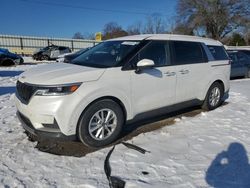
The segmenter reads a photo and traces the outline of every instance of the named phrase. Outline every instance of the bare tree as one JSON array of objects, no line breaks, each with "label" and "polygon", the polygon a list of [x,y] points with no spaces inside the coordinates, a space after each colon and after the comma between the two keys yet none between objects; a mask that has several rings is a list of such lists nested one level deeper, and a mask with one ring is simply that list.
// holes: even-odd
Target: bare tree
[{"label": "bare tree", "polygon": [[123,31],[122,27],[115,22],[110,22],[106,24],[105,25],[103,31],[103,39],[105,40],[113,38],[120,37],[128,35],[128,34],[124,29]]},{"label": "bare tree", "polygon": [[180,24],[182,23],[178,24],[173,28],[172,33],[177,34],[192,35],[194,35],[194,32],[192,28],[188,27],[188,25],[184,24]]},{"label": "bare tree", "polygon": [[143,33],[149,34],[166,33],[166,25],[160,14],[155,14],[157,13],[153,14],[152,15],[147,17],[146,22],[145,24]]},{"label": "bare tree", "polygon": [[129,26],[127,29],[128,36],[129,35],[135,35],[143,33],[142,32],[142,22],[138,22],[134,24]]},{"label": "bare tree", "polygon": [[227,34],[231,33],[242,27],[247,27],[247,22],[248,24],[250,20],[250,16],[249,0],[179,0],[177,5],[177,9],[178,19],[177,18],[178,25],[183,25],[189,29],[194,31],[201,28],[205,30],[207,35],[215,39],[220,39],[224,38]]},{"label": "bare tree", "polygon": [[84,39],[84,37],[82,33],[78,32],[76,32],[73,36],[72,38],[75,39]]}]

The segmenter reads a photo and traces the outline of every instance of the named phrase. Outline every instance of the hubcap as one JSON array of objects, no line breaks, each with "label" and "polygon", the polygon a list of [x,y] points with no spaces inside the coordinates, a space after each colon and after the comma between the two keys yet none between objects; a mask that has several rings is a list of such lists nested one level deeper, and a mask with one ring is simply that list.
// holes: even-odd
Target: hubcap
[{"label": "hubcap", "polygon": [[209,104],[214,107],[215,106],[219,103],[221,95],[220,93],[220,89],[218,87],[214,87],[211,92],[209,98]]},{"label": "hubcap", "polygon": [[89,133],[93,139],[94,138],[96,140],[103,140],[107,139],[110,135],[112,135],[117,125],[117,117],[115,113],[110,109],[102,109],[100,110],[94,114],[90,120],[88,128]]}]

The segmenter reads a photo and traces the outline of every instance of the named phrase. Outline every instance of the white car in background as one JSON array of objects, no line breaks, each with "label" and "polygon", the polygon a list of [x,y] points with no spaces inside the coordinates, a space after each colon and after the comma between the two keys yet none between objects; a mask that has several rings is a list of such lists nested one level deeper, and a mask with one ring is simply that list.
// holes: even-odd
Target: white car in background
[{"label": "white car in background", "polygon": [[57,59],[56,58],[56,62],[61,63],[63,63],[65,59],[65,55],[66,56],[74,53],[67,53],[65,54],[59,55]]},{"label": "white car in background", "polygon": [[223,46],[220,42],[210,39],[191,36],[160,34],[130,36],[109,40],[101,43],[75,58],[70,64],[62,63],[44,65],[28,70],[21,75],[17,83],[17,90],[15,100],[18,112],[18,116],[25,130],[32,134],[42,138],[76,139],[90,147],[101,147],[111,143],[118,138],[126,122],[159,115],[190,106],[200,105],[207,110],[212,110],[216,108],[228,97],[230,72],[230,62]]}]

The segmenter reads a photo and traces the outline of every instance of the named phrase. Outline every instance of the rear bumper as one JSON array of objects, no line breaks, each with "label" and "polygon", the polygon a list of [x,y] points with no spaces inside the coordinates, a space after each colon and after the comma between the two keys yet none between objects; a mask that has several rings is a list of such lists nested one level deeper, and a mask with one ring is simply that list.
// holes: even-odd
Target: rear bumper
[{"label": "rear bumper", "polygon": [[17,112],[17,116],[23,127],[26,131],[35,136],[39,139],[52,139],[64,141],[74,141],[76,140],[76,136],[75,135],[71,135],[69,136],[65,135],[61,132],[55,131],[48,131],[35,129],[30,120],[18,111]]}]

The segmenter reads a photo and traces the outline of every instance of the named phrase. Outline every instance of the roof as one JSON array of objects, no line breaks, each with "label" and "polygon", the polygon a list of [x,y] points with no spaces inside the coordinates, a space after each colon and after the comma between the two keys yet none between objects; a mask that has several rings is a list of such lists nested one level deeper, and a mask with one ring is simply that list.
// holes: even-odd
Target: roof
[{"label": "roof", "polygon": [[201,37],[185,35],[166,34],[144,34],[142,35],[136,35],[128,36],[112,39],[108,40],[110,41],[125,40],[167,40],[182,41],[186,41],[201,42],[205,43],[207,45],[213,45],[220,46],[223,44],[218,41],[212,39]]}]

